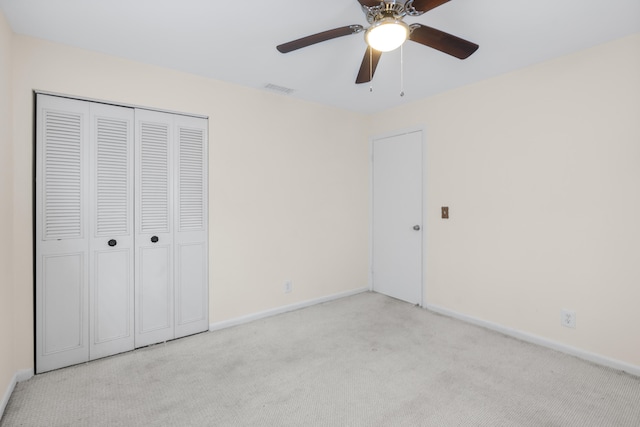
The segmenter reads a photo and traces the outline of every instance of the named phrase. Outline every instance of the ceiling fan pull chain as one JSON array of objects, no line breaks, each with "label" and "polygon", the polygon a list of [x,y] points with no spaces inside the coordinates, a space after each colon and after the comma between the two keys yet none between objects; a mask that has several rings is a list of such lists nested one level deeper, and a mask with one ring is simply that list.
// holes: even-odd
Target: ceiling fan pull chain
[{"label": "ceiling fan pull chain", "polygon": [[400,75],[401,73],[400,80],[401,87],[400,96],[403,97],[404,95],[404,77],[403,72],[404,68],[403,51],[403,45],[401,45],[400,48]]}]

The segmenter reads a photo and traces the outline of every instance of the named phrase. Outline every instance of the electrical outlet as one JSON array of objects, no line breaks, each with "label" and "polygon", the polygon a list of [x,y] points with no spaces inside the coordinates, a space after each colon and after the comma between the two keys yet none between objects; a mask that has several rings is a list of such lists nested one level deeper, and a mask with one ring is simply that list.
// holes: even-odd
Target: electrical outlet
[{"label": "electrical outlet", "polygon": [[561,325],[565,327],[572,328],[576,329],[576,315],[575,311],[567,310],[562,308],[561,313]]},{"label": "electrical outlet", "polygon": [[292,281],[288,280],[284,283],[283,287],[284,293],[291,293],[292,291]]}]

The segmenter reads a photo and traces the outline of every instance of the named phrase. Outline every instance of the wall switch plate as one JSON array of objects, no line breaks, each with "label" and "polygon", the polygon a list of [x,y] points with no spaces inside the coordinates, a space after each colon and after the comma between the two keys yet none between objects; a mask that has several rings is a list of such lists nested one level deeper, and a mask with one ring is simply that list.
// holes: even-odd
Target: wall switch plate
[{"label": "wall switch plate", "polygon": [[284,283],[283,287],[284,293],[291,293],[292,291],[292,281],[288,280]]},{"label": "wall switch plate", "polygon": [[572,328],[576,329],[576,315],[575,311],[567,310],[562,308],[561,313],[561,325],[565,327]]},{"label": "wall switch plate", "polygon": [[443,206],[441,209],[441,215],[443,219],[448,219],[449,217],[449,207]]}]

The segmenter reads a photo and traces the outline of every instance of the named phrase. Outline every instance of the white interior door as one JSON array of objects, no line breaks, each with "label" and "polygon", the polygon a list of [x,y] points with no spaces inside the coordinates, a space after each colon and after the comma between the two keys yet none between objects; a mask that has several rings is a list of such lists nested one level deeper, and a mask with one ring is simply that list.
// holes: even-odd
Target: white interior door
[{"label": "white interior door", "polygon": [[170,114],[137,109],[135,113],[136,177],[135,193],[136,203],[135,245],[136,249],[135,265],[136,273],[135,308],[136,323],[135,348],[174,339],[174,320],[173,239],[173,197],[172,176],[174,128]]},{"label": "white interior door", "polygon": [[96,104],[91,104],[91,194],[91,211],[90,268],[90,360],[134,349],[134,279],[133,214],[133,144],[134,110],[130,108]]},{"label": "white interior door", "polygon": [[174,238],[175,250],[175,334],[176,338],[208,330],[208,225],[207,152],[207,119],[182,116],[174,116],[177,141],[175,145],[176,172],[175,187],[175,211],[174,218],[176,218]]},{"label": "white interior door", "polygon": [[36,280],[35,292],[36,296],[36,373],[42,372],[87,361],[89,357],[88,322],[89,296],[88,282],[89,272],[88,245],[89,235],[87,216],[88,180],[84,179],[89,158],[89,147],[85,143],[89,125],[89,105],[62,98],[39,95],[37,99],[36,150],[36,248],[35,252]]},{"label": "white interior door", "polygon": [[373,139],[373,195],[372,278],[373,290],[401,300],[416,304],[422,304],[422,217],[423,192],[422,187],[422,132],[418,131],[384,138]]}]

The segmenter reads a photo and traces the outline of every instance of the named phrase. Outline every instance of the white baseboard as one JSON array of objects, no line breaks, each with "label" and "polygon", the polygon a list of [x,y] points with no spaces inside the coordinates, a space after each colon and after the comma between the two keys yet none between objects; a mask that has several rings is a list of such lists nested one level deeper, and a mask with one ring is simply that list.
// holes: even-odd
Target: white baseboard
[{"label": "white baseboard", "polygon": [[25,381],[33,377],[34,373],[33,369],[28,369],[16,372],[13,376],[8,386],[0,403],[0,418],[2,418],[3,414],[15,387],[18,382]]},{"label": "white baseboard", "polygon": [[369,286],[353,290],[301,302],[288,305],[260,312],[223,321],[209,324],[209,330],[213,331],[243,324],[264,318],[269,317],[303,308],[322,303],[350,296],[369,291]]},{"label": "white baseboard", "polygon": [[454,318],[492,330],[528,342],[552,349],[604,366],[623,371],[636,376],[640,376],[640,366],[635,365],[603,356],[570,346],[532,334],[511,328],[495,323],[463,314],[435,305],[427,304],[425,308],[431,311],[450,317]]}]

